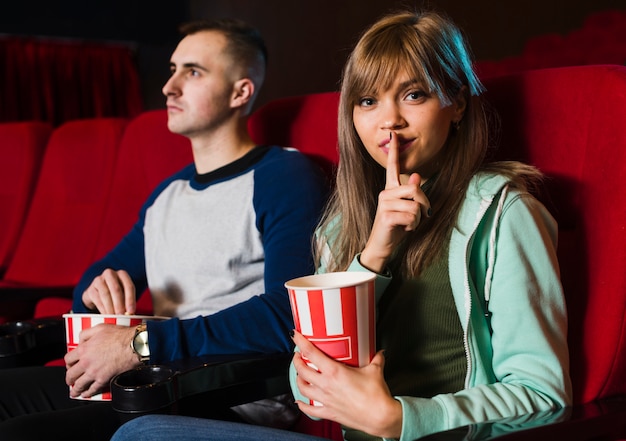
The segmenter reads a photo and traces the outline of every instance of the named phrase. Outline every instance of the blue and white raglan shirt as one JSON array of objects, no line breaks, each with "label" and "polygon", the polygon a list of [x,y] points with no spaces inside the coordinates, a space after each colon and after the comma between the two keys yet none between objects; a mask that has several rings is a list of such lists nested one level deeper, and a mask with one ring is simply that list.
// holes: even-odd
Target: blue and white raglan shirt
[{"label": "blue and white raglan shirt", "polygon": [[327,195],[326,179],[318,167],[302,154],[292,149],[260,146],[239,159],[210,173],[198,175],[193,163],[164,181],[147,200],[134,227],[111,252],[88,269],[74,291],[73,312],[88,312],[82,301],[82,294],[94,278],[106,269],[125,269],[134,281],[138,295],[148,286],[153,297],[154,314],[174,317],[166,321],[148,323],[151,362],[155,363],[208,354],[251,353],[271,353],[292,351],[292,343],[288,333],[294,326],[284,282],[314,272],[311,249],[311,238]]}]

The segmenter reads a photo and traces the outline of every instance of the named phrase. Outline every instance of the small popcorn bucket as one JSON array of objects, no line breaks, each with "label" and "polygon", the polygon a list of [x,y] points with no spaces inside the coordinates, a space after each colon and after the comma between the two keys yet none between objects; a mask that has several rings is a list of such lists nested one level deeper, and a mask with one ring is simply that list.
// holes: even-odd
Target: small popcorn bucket
[{"label": "small popcorn bucket", "polygon": [[[148,320],[162,320],[166,317],[147,316],[139,315],[119,315],[97,314],[78,314],[70,313],[64,315],[67,349],[68,352],[74,349],[78,346],[80,333],[83,330],[102,324],[109,324],[133,327],[138,325]],[[111,401],[111,393],[108,389],[100,393],[88,398],[76,397],[74,399],[94,401]]]},{"label": "small popcorn bucket", "polygon": [[288,290],[295,328],[317,347],[332,358],[355,367],[367,365],[376,353],[375,328],[375,296],[374,281],[377,275],[367,272],[333,272],[302,277],[288,281],[285,285]]},{"label": "small popcorn bucket", "polygon": [[[332,358],[355,367],[363,366],[369,363],[375,355],[376,349],[375,322],[375,274],[366,272],[332,272],[302,277],[286,282],[296,330],[302,334],[318,348]],[[304,361],[310,366],[316,369],[318,368],[303,356]],[[310,399],[309,404],[318,406],[322,404]]]}]

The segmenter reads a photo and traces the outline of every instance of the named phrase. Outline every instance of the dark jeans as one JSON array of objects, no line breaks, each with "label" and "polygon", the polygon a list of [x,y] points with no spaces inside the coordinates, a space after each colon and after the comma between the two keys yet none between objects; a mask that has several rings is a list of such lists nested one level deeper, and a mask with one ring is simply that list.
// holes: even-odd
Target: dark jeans
[{"label": "dark jeans", "polygon": [[168,415],[150,415],[135,419],[122,426],[111,441],[168,441],[173,440],[184,441],[325,441],[329,440],[304,434],[270,428],[230,422]]}]

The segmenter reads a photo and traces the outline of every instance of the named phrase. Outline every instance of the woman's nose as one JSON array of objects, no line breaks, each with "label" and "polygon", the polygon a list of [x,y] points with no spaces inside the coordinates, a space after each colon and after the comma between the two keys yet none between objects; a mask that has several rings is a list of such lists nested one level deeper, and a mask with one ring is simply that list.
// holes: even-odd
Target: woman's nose
[{"label": "woman's nose", "polygon": [[385,130],[389,130],[401,128],[405,123],[405,121],[397,105],[385,105],[381,114],[381,119],[380,123],[381,129]]}]

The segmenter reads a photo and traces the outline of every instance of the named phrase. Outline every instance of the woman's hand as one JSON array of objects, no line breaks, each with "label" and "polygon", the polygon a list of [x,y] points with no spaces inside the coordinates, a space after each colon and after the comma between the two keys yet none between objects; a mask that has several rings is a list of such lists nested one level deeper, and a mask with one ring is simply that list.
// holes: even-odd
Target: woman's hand
[{"label": "woman's hand", "polygon": [[[297,403],[301,411],[313,417],[331,420],[353,429],[359,430],[375,436],[390,438],[400,438],[402,426],[402,405],[392,397],[383,376],[384,357],[382,352],[377,353],[369,365],[359,368],[355,368],[334,360],[318,349],[301,334],[296,331],[294,335],[294,341],[301,351],[295,352],[293,362],[298,375],[297,386],[303,395],[323,405],[315,406],[299,401]],[[319,370],[309,367],[302,357],[306,358],[309,362],[316,366]]]},{"label": "woman's hand", "polygon": [[360,263],[369,270],[380,273],[384,270],[388,259],[407,233],[417,228],[423,216],[428,214],[430,207],[430,202],[420,187],[421,177],[416,173],[411,174],[406,184],[402,184],[400,178],[400,165],[397,138],[390,133],[390,138],[387,161],[385,189],[379,194],[377,209],[371,233],[366,245],[361,254]]}]

